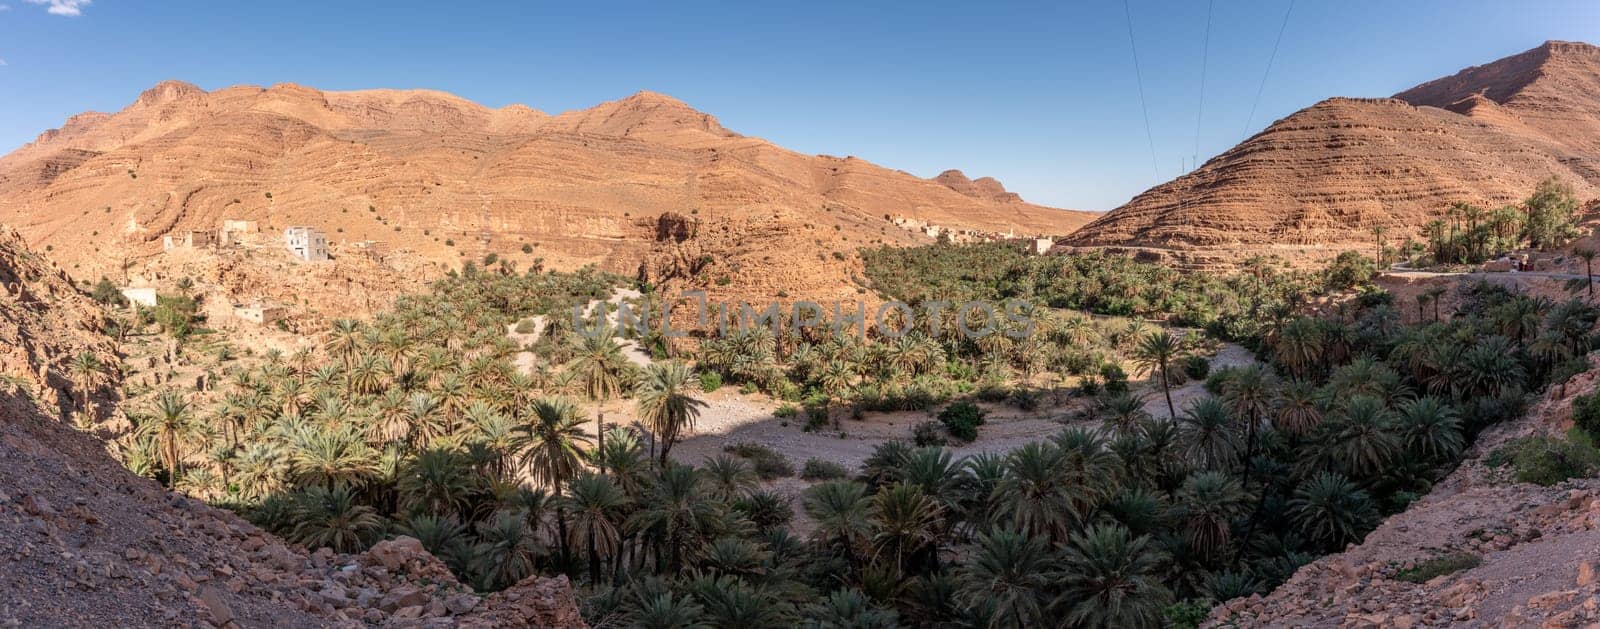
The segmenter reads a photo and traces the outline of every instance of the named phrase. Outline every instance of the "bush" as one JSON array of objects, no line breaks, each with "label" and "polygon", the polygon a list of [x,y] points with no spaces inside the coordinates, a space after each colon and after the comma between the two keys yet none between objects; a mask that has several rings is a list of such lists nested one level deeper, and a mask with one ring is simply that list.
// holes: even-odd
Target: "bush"
[{"label": "bush", "polygon": [[848,477],[848,470],[841,464],[816,458],[810,458],[804,464],[801,473],[801,479],[809,481],[833,480]]},{"label": "bush", "polygon": [[1114,394],[1127,392],[1128,388],[1127,375],[1125,371],[1117,364],[1109,362],[1101,365],[1099,374],[1103,382],[1102,386],[1106,392]]},{"label": "bush", "polygon": [[783,419],[789,419],[793,418],[799,414],[799,409],[792,404],[784,403],[777,407],[774,411],[774,416]]},{"label": "bush", "polygon": [[1481,557],[1475,554],[1462,552],[1456,552],[1434,557],[1416,564],[1411,568],[1400,571],[1395,575],[1395,579],[1412,583],[1422,584],[1436,577],[1446,575],[1473,568],[1481,564]]},{"label": "bush", "polygon": [[1184,372],[1188,379],[1198,381],[1206,379],[1209,374],[1210,368],[1210,360],[1204,356],[1196,355],[1190,355],[1183,359],[1182,367]]},{"label": "bush", "polygon": [[1169,605],[1163,611],[1163,616],[1167,622],[1167,626],[1176,629],[1192,629],[1198,627],[1208,616],[1214,604],[1213,600],[1201,598],[1188,598]]},{"label": "bush", "polygon": [[794,476],[794,469],[786,458],[772,449],[762,445],[747,442],[725,445],[724,451],[747,460],[758,477],[765,481]]},{"label": "bush", "polygon": [[521,248],[522,253],[527,254],[531,254],[533,250],[532,244],[528,244],[524,243]]},{"label": "bush", "polygon": [[1040,404],[1040,400],[1041,396],[1039,392],[1033,389],[1019,387],[1012,390],[1009,396],[1009,403],[1016,408],[1023,411],[1030,412],[1037,410]]},{"label": "bush", "polygon": [[943,446],[947,444],[942,423],[935,421],[929,420],[918,423],[913,429],[913,442],[917,447],[938,446]]},{"label": "bush", "polygon": [[92,298],[97,302],[109,306],[119,306],[126,305],[126,300],[120,291],[106,278],[102,277],[95,286],[92,293]]},{"label": "bush", "polygon": [[1514,468],[1517,481],[1550,486],[1572,478],[1588,477],[1600,469],[1600,450],[1596,450],[1592,440],[1586,433],[1576,428],[1569,432],[1566,440],[1545,436],[1536,436],[1517,439],[1489,456],[1486,462],[1492,466],[1502,465],[1508,462]]},{"label": "bush", "polygon": [[527,318],[518,322],[514,328],[516,333],[521,334],[532,334],[537,332],[539,328],[536,321],[532,318]]},{"label": "bush", "polygon": [[974,403],[964,400],[953,403],[940,412],[938,419],[945,427],[949,435],[953,438],[964,443],[969,443],[977,439],[977,428],[984,424],[986,413]]},{"label": "bush", "polygon": [[702,391],[707,393],[714,392],[722,386],[723,382],[721,375],[715,371],[705,371],[700,374],[700,384]]},{"label": "bush", "polygon": [[1600,393],[1581,395],[1575,398],[1572,405],[1574,425],[1582,430],[1591,438],[1600,437]]}]

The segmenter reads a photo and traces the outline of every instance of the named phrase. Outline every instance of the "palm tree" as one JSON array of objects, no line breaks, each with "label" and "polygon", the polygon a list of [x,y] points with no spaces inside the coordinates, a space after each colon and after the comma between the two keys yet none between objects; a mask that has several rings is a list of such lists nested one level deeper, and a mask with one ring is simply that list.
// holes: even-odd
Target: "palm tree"
[{"label": "palm tree", "polygon": [[608,477],[592,474],[586,474],[573,479],[568,488],[568,495],[561,500],[571,518],[567,542],[569,546],[586,548],[589,555],[589,574],[591,583],[601,584],[601,554],[610,555],[616,552],[620,539],[620,534],[615,520],[619,509],[628,502],[627,498]]},{"label": "palm tree", "polygon": [[337,485],[359,484],[378,473],[377,453],[367,446],[353,426],[343,426],[328,428],[307,426],[293,430],[289,436],[290,453],[289,457],[296,482],[302,487],[313,486],[331,487]]},{"label": "palm tree", "polygon": [[1393,432],[1393,416],[1380,400],[1369,396],[1359,395],[1348,400],[1343,407],[1330,418],[1329,434],[1326,446],[1333,458],[1354,474],[1371,478],[1382,473],[1383,469],[1399,455],[1399,443]]},{"label": "palm tree", "polygon": [[1361,533],[1377,520],[1377,512],[1366,492],[1356,487],[1349,479],[1337,474],[1324,472],[1319,474],[1297,488],[1289,504],[1295,522],[1310,538],[1326,548],[1337,548],[1348,542],[1358,540]]},{"label": "palm tree", "polygon": [[1254,364],[1237,369],[1223,384],[1223,398],[1238,416],[1245,420],[1246,447],[1243,462],[1242,476],[1244,485],[1248,488],[1250,464],[1256,453],[1257,437],[1261,422],[1261,416],[1270,410],[1272,398],[1273,388],[1270,375],[1261,364]]},{"label": "palm tree", "polygon": [[603,444],[605,429],[603,405],[613,396],[621,392],[621,375],[627,364],[620,346],[608,332],[600,335],[584,336],[578,344],[576,362],[572,365],[590,399],[596,400],[597,420],[597,432]]},{"label": "palm tree", "polygon": [[[697,387],[697,381],[690,370],[679,362],[653,363],[644,372],[640,379],[635,393],[637,409],[641,420],[659,437],[662,443],[660,461],[664,465],[672,446],[679,438],[681,431],[686,427],[692,428],[701,410],[707,404],[689,394]],[[655,448],[652,440],[652,455]]]},{"label": "palm tree", "polygon": [[1429,301],[1432,305],[1433,311],[1433,319],[1436,323],[1440,318],[1440,303],[1441,299],[1448,289],[1446,285],[1436,285],[1429,288],[1425,291]]},{"label": "palm tree", "polygon": [[839,421],[831,406],[842,401],[846,398],[855,378],[855,373],[843,360],[836,359],[828,361],[819,376],[819,384],[828,397],[829,404],[828,413],[833,416],[834,429],[839,429]]},{"label": "palm tree", "polygon": [[98,380],[105,367],[92,352],[84,351],[76,355],[71,361],[69,367],[76,387],[80,395],[80,402],[79,409],[88,414],[90,402],[89,398],[91,390],[98,385]]},{"label": "palm tree", "polygon": [[1312,366],[1316,365],[1323,360],[1326,347],[1325,329],[1317,319],[1306,317],[1299,317],[1289,322],[1280,332],[1274,344],[1274,352],[1277,359],[1297,377],[1305,377]]},{"label": "palm tree", "polygon": [[450,514],[461,515],[470,497],[470,493],[476,488],[466,457],[454,450],[445,448],[431,448],[407,462],[398,483],[402,507],[414,513]]},{"label": "palm tree", "polygon": [[180,444],[195,432],[196,428],[190,410],[190,402],[185,396],[175,390],[168,389],[161,392],[154,400],[153,416],[141,425],[142,429],[153,435],[157,443],[163,466],[169,473],[169,482],[176,481],[181,463],[181,455]]},{"label": "palm tree", "polygon": [[1155,627],[1163,625],[1162,611],[1173,599],[1172,593],[1163,585],[1160,574],[1164,556],[1150,545],[1148,536],[1134,537],[1126,528],[1113,524],[1093,527],[1073,537],[1065,552],[1064,563],[1060,581],[1064,599],[1072,602],[1071,610],[1064,618],[1065,624],[1075,627]]},{"label": "palm tree", "polygon": [[940,504],[922,492],[921,487],[904,483],[897,483],[880,490],[871,501],[869,520],[875,525],[871,541],[874,560],[887,559],[896,570],[904,571],[909,561],[919,557],[937,554],[937,545],[942,527],[943,511]]},{"label": "palm tree", "polygon": [[1317,388],[1312,382],[1297,380],[1286,383],[1278,389],[1274,404],[1273,419],[1274,427],[1291,435],[1300,436],[1309,434],[1322,423],[1322,412],[1317,403]]},{"label": "palm tree", "polygon": [[759,478],[744,460],[725,454],[719,454],[707,460],[700,470],[708,486],[711,497],[719,500],[730,501],[750,494],[759,488]]},{"label": "palm tree", "polygon": [[640,503],[640,510],[628,520],[628,530],[640,533],[653,545],[658,573],[672,573],[679,570],[682,557],[697,551],[703,533],[717,531],[725,526],[724,509],[718,501],[709,500],[700,475],[690,466],[670,462],[660,469],[646,496]]},{"label": "palm tree", "polygon": [[869,504],[863,484],[847,480],[833,480],[814,485],[804,491],[802,504],[805,511],[817,523],[811,537],[819,544],[834,546],[852,561],[858,557],[857,553],[865,547],[871,534],[871,526],[868,518]]},{"label": "palm tree", "polygon": [[592,439],[583,426],[584,422],[575,405],[568,399],[561,397],[537,399],[525,414],[532,422],[526,429],[528,433],[522,448],[521,461],[536,481],[554,488],[554,493],[560,494],[565,483],[576,475],[584,458],[582,445],[591,443]]},{"label": "palm tree", "polygon": [[502,511],[495,514],[493,518],[479,523],[477,529],[480,540],[472,554],[472,572],[478,575],[480,589],[487,590],[501,589],[517,582],[534,573],[537,559],[545,554],[545,548],[539,541],[535,530],[513,512]]},{"label": "palm tree", "polygon": [[1238,482],[1221,472],[1209,471],[1195,474],[1185,480],[1176,497],[1183,518],[1186,522],[1185,533],[1188,544],[1205,556],[1217,556],[1229,543],[1232,520],[1242,514],[1245,505],[1246,495]]},{"label": "palm tree", "polygon": [[1146,374],[1155,373],[1160,374],[1160,381],[1169,410],[1169,418],[1175,420],[1177,416],[1171,395],[1168,374],[1171,361],[1175,359],[1179,351],[1178,343],[1171,335],[1163,331],[1155,331],[1143,337],[1135,348],[1133,357],[1141,372]]},{"label": "palm tree", "polygon": [[362,342],[362,327],[359,321],[351,319],[336,319],[332,324],[329,335],[324,347],[327,355],[338,360],[347,368],[351,365],[355,355]]},{"label": "palm tree", "polygon": [[1004,530],[979,536],[968,561],[958,568],[959,597],[970,606],[986,605],[992,607],[992,626],[1021,627],[1047,626],[1051,624],[1045,616],[1046,601],[1052,581],[1049,571],[1057,564],[1054,555],[1042,539],[1017,532]]},{"label": "palm tree", "polygon": [[1403,403],[1398,410],[1398,437],[1406,451],[1428,460],[1448,460],[1456,456],[1466,446],[1461,427],[1461,420],[1452,407],[1441,402],[1436,398],[1428,396]]},{"label": "palm tree", "polygon": [[1230,409],[1219,398],[1207,397],[1192,402],[1179,420],[1181,439],[1189,459],[1199,464],[1206,470],[1219,470],[1231,464],[1239,454],[1238,439]]},{"label": "palm tree", "polygon": [[380,534],[384,528],[383,520],[370,507],[357,503],[354,495],[349,488],[341,485],[332,487],[311,486],[298,494],[294,502],[294,527],[290,535],[291,540],[308,548],[326,547],[342,553],[359,551]]}]

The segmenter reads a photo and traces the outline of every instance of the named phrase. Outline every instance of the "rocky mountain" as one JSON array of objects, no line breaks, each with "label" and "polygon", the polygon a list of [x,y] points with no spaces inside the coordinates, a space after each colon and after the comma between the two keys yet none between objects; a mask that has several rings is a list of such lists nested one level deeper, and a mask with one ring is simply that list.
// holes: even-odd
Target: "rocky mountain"
[{"label": "rocky mountain", "polygon": [[1600,196],[1600,48],[1584,43],[1548,42],[1532,50],[1414,87],[1386,99],[1331,98],[1292,114],[1187,174],[1145,192],[1074,233],[1069,244],[1148,249],[1193,263],[1226,263],[1254,253],[1277,253],[1289,257],[1324,257],[1355,246],[1371,246],[1373,227],[1386,227],[1392,239],[1419,234],[1424,223],[1442,216],[1451,202],[1464,201],[1493,207],[1523,200],[1540,180],[1554,175],[1572,185],[1583,201]]},{"label": "rocky mountain", "polygon": [[320,226],[334,242],[376,240],[451,267],[493,253],[527,268],[536,259],[555,269],[593,263],[630,275],[664,266],[648,260],[663,247],[656,238],[659,216],[673,214],[688,222],[691,236],[716,233],[718,245],[698,247],[711,258],[693,282],[732,292],[853,293],[846,264],[835,264],[834,251],[849,258],[861,245],[929,243],[927,235],[896,228],[891,218],[907,217],[950,228],[1022,234],[1071,232],[1095,215],[1027,204],[991,178],[972,181],[954,170],[930,181],[851,157],[807,156],[724,128],[715,118],[663,94],[644,92],[590,108],[551,115],[516,104],[495,110],[445,93],[419,90],[321,91],[297,85],[239,86],[208,92],[187,83],[169,81],[149,89],[119,113],[82,113],[0,160],[0,221],[15,225],[37,249],[53,249],[62,265],[79,278],[115,274],[121,266],[157,255],[165,235],[188,230],[215,231],[224,219],[255,220],[268,232],[292,225]]}]

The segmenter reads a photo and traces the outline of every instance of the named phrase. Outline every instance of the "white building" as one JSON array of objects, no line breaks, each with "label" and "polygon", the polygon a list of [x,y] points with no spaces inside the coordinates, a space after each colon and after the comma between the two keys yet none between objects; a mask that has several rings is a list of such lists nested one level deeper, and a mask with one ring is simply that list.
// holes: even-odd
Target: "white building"
[{"label": "white building", "polygon": [[1033,240],[1032,251],[1034,255],[1042,255],[1049,251],[1054,245],[1054,238],[1035,238]]},{"label": "white building", "polygon": [[157,305],[157,293],[155,288],[150,288],[146,287],[138,288],[129,287],[121,290],[122,295],[132,304],[137,306],[154,307]]},{"label": "white building", "polygon": [[328,241],[325,233],[312,227],[292,226],[285,229],[285,245],[294,255],[305,261],[325,261],[329,259],[328,252]]}]

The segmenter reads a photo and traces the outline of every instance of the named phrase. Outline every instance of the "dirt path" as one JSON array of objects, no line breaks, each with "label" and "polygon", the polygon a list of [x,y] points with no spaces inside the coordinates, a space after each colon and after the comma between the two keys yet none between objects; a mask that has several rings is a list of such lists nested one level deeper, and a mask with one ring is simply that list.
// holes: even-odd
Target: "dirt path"
[{"label": "dirt path", "polygon": [[[640,292],[633,289],[619,288],[614,290],[610,297],[604,302],[596,301],[590,303],[585,311],[585,315],[592,314],[597,306],[602,303],[607,304],[607,325],[615,329],[618,316],[617,306],[625,300],[637,299],[641,296]],[[519,333],[516,329],[520,322],[508,325],[506,333],[507,337],[519,346],[524,347],[538,341],[547,325],[547,316],[538,315],[531,318],[535,330],[528,333]],[[652,361],[651,356],[632,339],[618,337],[617,341],[621,345],[624,356],[632,363],[640,367],[648,366]],[[531,374],[537,362],[537,356],[531,351],[520,351],[513,358],[513,363],[519,371],[525,375]]]},{"label": "dirt path", "polygon": [[[726,445],[747,442],[768,446],[789,460],[798,472],[808,459],[815,458],[840,464],[855,473],[879,444],[891,440],[911,441],[913,428],[921,422],[935,419],[935,412],[911,411],[865,414],[861,420],[842,419],[839,431],[828,427],[814,432],[803,431],[803,420],[786,420],[775,417],[776,402],[762,395],[742,395],[728,389],[705,397],[708,405],[687,437],[673,448],[670,456],[678,461],[697,465],[720,453]],[[1067,419],[1084,401],[1066,397],[1064,390],[1059,404],[1048,404],[1033,412],[1025,412],[1006,405],[979,404],[990,413],[975,442],[948,447],[955,458],[986,452],[1004,453],[1051,436],[1070,426],[1097,428],[1096,422],[1072,422]],[[1227,343],[1211,360],[1213,369],[1254,363],[1254,356],[1243,347]],[[1145,399],[1145,410],[1155,417],[1167,417],[1166,401],[1155,386],[1142,385],[1134,391]],[[1173,401],[1180,413],[1189,401],[1205,395],[1203,381],[1193,381],[1172,390]],[[788,478],[769,483],[767,488],[797,501],[800,492],[811,484],[796,478]],[[796,501],[796,530],[804,531],[806,527]],[[608,413],[608,422],[624,416]]]}]

